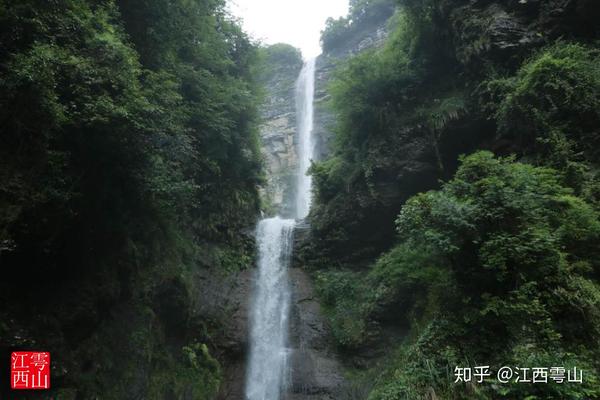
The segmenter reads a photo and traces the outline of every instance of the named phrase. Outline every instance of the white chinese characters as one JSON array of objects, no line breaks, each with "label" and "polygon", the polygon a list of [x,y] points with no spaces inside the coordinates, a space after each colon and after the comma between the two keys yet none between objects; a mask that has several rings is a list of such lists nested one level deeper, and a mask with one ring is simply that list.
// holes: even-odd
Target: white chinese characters
[{"label": "white chinese characters", "polygon": [[471,382],[480,384],[492,378],[501,384],[514,383],[544,384],[553,383],[557,384],[572,383],[583,383],[583,371],[576,367],[568,369],[564,367],[514,367],[504,366],[498,369],[495,374],[491,373],[490,366],[462,367],[457,366],[454,370],[455,379],[454,384]]}]

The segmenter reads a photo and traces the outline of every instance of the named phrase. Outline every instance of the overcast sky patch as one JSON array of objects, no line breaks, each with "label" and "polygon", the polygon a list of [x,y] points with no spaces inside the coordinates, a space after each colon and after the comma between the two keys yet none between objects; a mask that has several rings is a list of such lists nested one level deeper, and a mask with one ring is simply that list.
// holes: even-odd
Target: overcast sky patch
[{"label": "overcast sky patch", "polygon": [[313,57],[321,53],[319,42],[320,32],[324,27],[327,17],[338,17],[347,15],[348,7],[348,0],[228,0],[229,6],[233,15],[242,19],[244,28],[253,38],[268,44],[272,44],[281,42],[290,44],[301,49],[305,57]]}]

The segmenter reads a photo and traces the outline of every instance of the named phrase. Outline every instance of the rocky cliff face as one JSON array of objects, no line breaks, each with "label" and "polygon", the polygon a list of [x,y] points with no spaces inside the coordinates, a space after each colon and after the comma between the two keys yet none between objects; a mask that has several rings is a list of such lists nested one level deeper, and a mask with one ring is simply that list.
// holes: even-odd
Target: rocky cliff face
[{"label": "rocky cliff face", "polygon": [[[323,314],[309,274],[303,270],[299,258],[294,258],[293,267],[290,272],[290,280],[292,287],[292,299],[290,321],[290,345],[292,349],[290,356],[290,386],[284,400],[320,400],[345,398],[348,388],[348,383],[344,377],[342,364],[338,356],[328,323]],[[388,35],[387,21],[391,14],[386,18],[363,27],[330,51],[318,57],[316,66],[315,87],[315,108],[313,137],[316,141],[316,149],[315,158],[322,159],[328,155],[332,138],[332,125],[335,117],[327,109],[328,85],[333,71],[338,63],[365,50],[381,46]],[[302,243],[310,228],[307,223],[297,225],[295,232],[295,249]]]},{"label": "rocky cliff face", "polygon": [[[455,80],[468,98],[478,78],[476,71],[483,70],[482,64],[509,69],[519,64],[530,51],[567,32],[575,35],[597,29],[593,24],[599,8],[591,0],[537,1],[532,0],[510,1],[461,1],[437,0],[434,13],[442,32],[435,32],[440,43],[434,43],[449,54],[449,65],[437,66],[448,69],[446,78]],[[436,187],[444,172],[453,173],[458,155],[472,151],[474,146],[495,147],[496,139],[480,133],[496,131],[480,113],[465,106],[465,111],[444,125],[443,133],[437,141],[418,124],[404,126],[379,147],[390,150],[375,154],[382,166],[372,178],[378,197],[377,209],[367,209],[366,218],[373,220],[373,213],[383,221],[393,221],[404,200],[415,193]],[[310,277],[302,268],[301,260],[297,260],[290,273],[293,294],[291,312],[291,381],[286,400],[307,399],[345,399],[342,368],[330,336],[330,331],[314,293]],[[390,15],[354,31],[317,59],[315,105],[315,123],[313,134],[317,142],[316,159],[325,159],[330,153],[335,117],[328,108],[328,87],[335,67],[358,53],[382,46],[391,32]],[[279,98],[271,96],[271,103],[267,102],[264,114],[267,118],[263,131],[263,150],[269,163],[269,189],[276,205],[281,206],[287,193],[291,193],[291,180],[281,179],[283,170],[289,173],[295,169],[293,95]],[[384,357],[389,348],[390,338],[401,337],[405,332],[393,315],[382,315],[382,335],[346,360],[361,369]],[[335,215],[332,224],[339,226],[358,218],[354,208],[344,215],[340,211],[348,202],[335,203],[326,211]],[[344,249],[365,247],[364,236],[373,236],[381,244],[381,237],[365,234],[365,226],[360,224],[356,242],[344,243]],[[296,230],[296,248],[301,247],[310,235],[308,227],[302,226]],[[429,105],[450,94],[443,85],[435,94],[436,98],[423,100]],[[280,76],[274,76],[269,90],[274,93],[283,86],[272,83],[283,82]],[[372,224],[375,231],[382,231],[382,224]],[[395,233],[390,222],[390,242]],[[281,143],[290,143],[287,148]],[[268,109],[274,104],[275,110]]]},{"label": "rocky cliff face", "polygon": [[238,272],[217,274],[208,269],[199,270],[196,276],[199,289],[196,294],[197,313],[201,315],[208,321],[215,323],[219,330],[213,339],[213,346],[219,350],[217,356],[223,368],[223,380],[218,400],[244,400],[245,376],[248,341],[248,318],[252,287],[254,269],[250,268]]},{"label": "rocky cliff face", "polygon": [[[266,211],[290,218],[293,211],[288,205],[293,203],[296,173],[298,167],[296,109],[296,81],[303,64],[299,51],[288,45],[275,45],[264,49],[263,69],[261,79],[265,89],[265,96],[261,111],[263,122],[260,128],[261,148],[266,168],[266,184],[262,189],[262,195],[269,207]],[[296,266],[290,270],[290,283],[292,290],[290,325],[290,376],[289,389],[283,397],[287,400],[313,399],[318,400],[339,398],[344,382],[340,365],[334,355],[330,333],[315,296],[310,278],[306,272]],[[221,385],[220,400],[242,400],[245,396],[246,363],[248,355],[249,311],[257,269],[251,268],[236,273],[220,276],[212,274],[208,271],[200,271],[197,276],[200,289],[198,295],[198,312],[208,320],[218,321],[221,332],[215,339],[215,347],[220,350],[219,358],[223,366],[224,380]],[[300,238],[308,226],[300,226]]]},{"label": "rocky cliff face", "polygon": [[592,38],[597,36],[599,30],[600,6],[596,0],[564,0],[478,1],[440,0],[436,2],[439,22],[446,21],[448,36],[451,40],[457,60],[465,64],[473,63],[476,68],[485,63],[517,65],[534,49],[545,44],[550,40],[561,37],[566,38],[579,37]]},{"label": "rocky cliff face", "polygon": [[[438,32],[445,42],[440,44],[444,51],[448,52],[469,70],[482,70],[485,65],[494,65],[509,68],[515,68],[535,49],[559,37],[597,37],[599,33],[600,6],[596,0],[531,0],[509,1],[471,0],[440,0],[433,2],[435,23],[443,28],[444,32]],[[329,99],[328,88],[333,70],[342,62],[363,51],[382,46],[393,29],[391,25],[391,13],[379,20],[371,21],[360,29],[354,30],[331,49],[318,57],[317,62],[315,104],[315,122],[314,135],[317,141],[316,159],[324,159],[330,153],[334,118],[327,105]],[[424,156],[414,158],[427,159],[432,157]],[[408,0],[409,5],[415,2]],[[417,170],[422,168],[416,165]]]},{"label": "rocky cliff face", "polygon": [[[294,204],[295,174],[298,168],[295,84],[302,66],[302,61],[298,53],[295,57],[289,47],[278,45],[267,49],[267,65],[263,78],[266,89],[266,98],[262,108],[263,124],[260,131],[264,158],[266,162],[267,184],[263,190],[263,194],[272,208],[266,211],[290,217],[293,211],[287,205]],[[342,398],[345,384],[341,365],[337,358],[329,327],[321,311],[310,277],[296,262],[290,270],[290,282],[292,294],[290,312],[290,365],[289,386],[283,398],[287,400],[321,400]],[[377,29],[363,38],[356,37],[357,42],[347,46],[347,53],[336,53],[323,64],[317,76],[320,81],[320,92],[315,100],[317,104],[326,100],[325,81],[336,60],[373,45],[372,41],[381,39],[386,35],[383,31]],[[223,398],[243,399],[244,367],[243,362],[233,362],[227,373],[227,393],[223,393]],[[302,224],[296,227],[295,236],[301,240],[308,227]],[[239,354],[240,338],[232,338],[232,354]],[[247,321],[236,317],[238,329],[246,328]],[[316,123],[317,139],[326,135],[319,134],[322,124]],[[245,288],[244,277],[239,275],[241,288]],[[240,305],[234,315],[243,309]]]},{"label": "rocky cliff face", "polygon": [[[516,132],[499,132],[487,110],[480,106],[487,101],[481,93],[482,83],[491,76],[510,76],[537,49],[561,37],[565,40],[598,37],[598,2],[590,0],[512,1],[468,0],[403,0],[407,13],[423,20],[418,32],[413,32],[415,54],[410,69],[419,74],[419,81],[415,81],[414,88],[398,88],[413,100],[403,108],[422,110],[427,117],[422,118],[398,109],[396,114],[402,123],[390,120],[388,124],[363,130],[369,137],[356,152],[361,154],[356,176],[345,188],[338,187],[325,203],[313,205],[313,229],[312,252],[339,262],[358,263],[369,262],[393,243],[396,235],[394,221],[405,201],[414,194],[437,188],[440,180],[447,180],[454,174],[460,154],[468,154],[477,149],[488,149],[500,154],[519,153],[526,149],[515,138]],[[382,45],[394,27],[388,27],[385,20],[370,25],[370,29],[352,30],[350,35],[339,35],[334,47],[320,57],[317,66],[315,132],[319,145],[318,157],[325,158],[331,153],[335,117],[328,108],[329,94],[327,90],[334,67],[362,50]],[[376,108],[385,109],[383,102],[402,103],[402,96],[390,94]],[[443,127],[431,129],[426,122],[432,117],[444,120]],[[447,100],[446,104],[458,104],[456,110],[449,113],[440,106]]]},{"label": "rocky cliff face", "polygon": [[330,154],[335,118],[328,106],[329,95],[328,90],[334,69],[344,61],[364,51],[382,46],[390,33],[391,28],[389,22],[393,14],[389,13],[376,20],[367,22],[337,43],[336,46],[323,53],[317,58],[315,82],[315,108],[313,136],[316,142],[315,159],[322,160]]},{"label": "rocky cliff face", "polygon": [[[335,345],[326,320],[323,315],[309,275],[297,263],[290,269],[289,276],[292,294],[290,312],[290,365],[289,386],[283,398],[285,400],[324,400],[341,399],[346,386],[341,365],[335,353]],[[219,330],[212,344],[219,351],[216,355],[220,361],[223,368],[223,380],[218,400],[243,400],[245,396],[246,366],[248,354],[249,310],[257,269],[249,268],[238,272],[219,275],[208,269],[200,269],[195,276],[198,287],[195,312],[208,321],[213,321]],[[300,224],[296,235],[301,240],[307,229],[308,225]]]},{"label": "rocky cliff face", "polygon": [[292,268],[290,272],[290,280],[292,287],[292,298],[290,314],[290,343],[291,347],[290,360],[290,386],[283,400],[315,400],[340,399],[346,383],[341,366],[334,351],[335,347],[326,320],[323,315],[310,278],[306,272],[300,268]]},{"label": "rocky cliff face", "polygon": [[270,208],[268,212],[277,213],[285,217],[289,217],[292,211],[288,205],[293,204],[295,176],[295,172],[298,167],[295,98],[295,84],[303,63],[300,52],[289,45],[275,45],[265,49],[264,70],[262,76],[262,81],[265,87],[265,100],[261,108],[263,122],[260,128],[261,145],[266,169],[267,183],[262,190],[263,198]]}]

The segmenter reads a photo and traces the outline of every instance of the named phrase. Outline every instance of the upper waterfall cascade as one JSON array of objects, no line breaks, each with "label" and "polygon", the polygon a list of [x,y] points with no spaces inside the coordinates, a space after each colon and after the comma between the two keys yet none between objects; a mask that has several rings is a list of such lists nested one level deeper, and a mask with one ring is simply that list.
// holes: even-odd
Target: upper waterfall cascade
[{"label": "upper waterfall cascade", "polygon": [[315,70],[316,59],[311,59],[305,63],[297,82],[296,95],[299,146],[298,147],[299,162],[298,179],[296,197],[296,218],[301,219],[305,218],[308,214],[311,203],[311,192],[312,180],[311,176],[307,174],[314,152],[314,142],[312,136],[314,112]]},{"label": "upper waterfall cascade", "polygon": [[[258,270],[250,318],[250,353],[246,381],[246,400],[279,400],[289,381],[289,370],[288,361],[289,357],[288,340],[290,299],[291,295],[288,274],[288,270],[292,249],[292,240],[295,220],[276,217],[261,220],[257,226]],[[311,178],[307,174],[313,154],[314,146],[311,135],[313,128],[313,110],[315,59],[311,59],[304,64],[296,84],[296,108],[298,124],[297,128],[299,165],[297,179],[296,197],[294,207],[296,219],[304,219],[308,214],[311,202]]]}]

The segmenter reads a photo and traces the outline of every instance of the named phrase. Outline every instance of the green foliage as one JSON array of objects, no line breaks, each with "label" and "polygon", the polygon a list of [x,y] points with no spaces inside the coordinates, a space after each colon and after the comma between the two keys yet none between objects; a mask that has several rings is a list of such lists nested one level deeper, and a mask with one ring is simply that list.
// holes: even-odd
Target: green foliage
[{"label": "green foliage", "polygon": [[[600,342],[598,240],[600,234],[598,199],[598,126],[600,62],[591,34],[588,43],[560,41],[553,43],[545,35],[527,46],[540,46],[527,60],[519,50],[501,49],[504,40],[492,36],[499,31],[487,28],[498,15],[490,8],[449,2],[403,0],[394,31],[383,49],[360,54],[343,63],[335,74],[330,107],[337,118],[333,156],[312,166],[315,200],[311,212],[311,236],[303,257],[317,271],[318,287],[338,343],[347,356],[360,362],[363,348],[367,355],[385,348],[387,354],[370,370],[358,374],[357,382],[375,382],[368,399],[495,399],[500,398],[557,399],[600,399],[598,353]],[[457,366],[485,365],[550,366],[582,367],[588,376],[583,385],[502,385],[492,380],[481,385],[454,385],[453,369]],[[333,52],[353,37],[351,18],[329,21],[323,36],[324,50]],[[459,155],[490,148],[508,158],[495,158],[490,152],[479,152],[459,160]],[[396,353],[388,354],[394,333],[405,337],[395,343]],[[555,6],[543,4],[543,13]]]},{"label": "green foliage", "polygon": [[383,49],[362,53],[339,66],[330,89],[332,100],[330,106],[336,117],[334,152],[330,160],[314,167],[316,200],[312,213],[313,238],[309,252],[314,259],[311,263],[324,265],[336,263],[362,264],[388,248],[393,240],[392,218],[407,198],[417,193],[437,187],[440,178],[449,179],[457,168],[458,155],[491,146],[504,154],[515,153],[529,157],[532,162],[552,167],[563,172],[564,182],[587,201],[597,203],[600,185],[597,176],[596,145],[598,120],[598,55],[594,47],[560,41],[538,51],[512,76],[499,79],[494,64],[473,72],[460,65],[441,16],[444,12],[432,2],[406,1],[397,16],[396,28]]},{"label": "green foliage", "polygon": [[530,398],[595,398],[600,395],[597,389],[598,371],[595,362],[600,342],[600,295],[597,241],[600,237],[600,221],[598,212],[561,183],[560,175],[554,170],[515,162],[511,159],[495,158],[490,152],[479,152],[463,159],[455,177],[440,190],[420,194],[407,201],[397,219],[400,244],[380,258],[365,277],[329,272],[319,280],[320,293],[329,310],[333,310],[334,331],[341,345],[354,348],[363,345],[376,331],[377,321],[394,321],[411,326],[413,334],[403,346],[402,368],[393,378],[387,377],[370,396],[374,399],[414,398],[431,390],[444,398],[463,398],[466,388],[450,384],[453,366],[475,364],[475,360],[499,367],[511,362],[524,367],[539,363],[545,367],[558,364],[586,369],[588,377],[584,385],[497,386],[484,384],[477,389],[481,398],[538,396]]},{"label": "green foliage", "polygon": [[485,83],[491,100],[487,105],[497,122],[500,133],[514,142],[519,151],[534,153],[540,162],[568,172],[568,177],[571,186],[580,191],[597,183],[591,182],[588,163],[596,164],[599,156],[598,145],[600,117],[600,53],[595,48],[576,43],[558,42],[538,52],[520,68],[516,75],[507,78],[491,80]]},{"label": "green foliage", "polygon": [[324,52],[327,53],[345,41],[349,37],[357,33],[367,25],[383,21],[392,15],[396,6],[396,2],[392,0],[351,0],[349,13],[347,17],[342,17],[335,19],[331,17],[327,19],[325,28],[321,33],[321,44]]},{"label": "green foliage", "polygon": [[302,55],[300,50],[290,45],[283,43],[276,44],[261,48],[261,52],[263,53],[264,61],[263,61],[266,66],[274,64],[278,64],[291,65],[302,63]]},{"label": "green foliage", "polygon": [[366,302],[356,301],[363,297],[363,290],[368,288],[360,283],[360,278],[357,274],[347,271],[320,272],[316,279],[319,294],[326,311],[330,318],[333,334],[338,344],[343,347],[350,348],[356,347],[365,342],[369,331],[366,318],[370,311],[370,305]]},{"label": "green foliage", "polygon": [[189,393],[193,398],[204,399],[211,399],[216,395],[220,384],[220,368],[218,362],[210,355],[206,344],[195,344],[188,346],[183,346],[183,352],[186,358],[188,382],[185,383],[192,386],[191,392],[184,384],[179,391],[179,396],[182,397]]},{"label": "green foliage", "polygon": [[466,106],[464,96],[460,95],[452,95],[442,100],[438,99],[434,99],[434,104],[416,111],[417,118],[423,121],[430,134],[435,151],[439,171],[444,171],[444,167],[443,158],[440,149],[442,140],[441,136],[445,129],[451,122],[459,120],[462,115],[466,112]]},{"label": "green foliage", "polygon": [[303,58],[300,50],[290,45],[282,43],[278,43],[270,46],[262,46],[258,48],[258,61],[256,64],[256,74],[261,83],[268,88],[270,93],[286,98],[290,95],[290,88],[295,87],[294,83],[303,65]]},{"label": "green foliage", "polygon": [[[374,257],[392,244],[394,236],[393,219],[406,199],[417,192],[429,189],[436,185],[439,176],[451,171],[456,161],[447,162],[445,148],[456,140],[454,126],[468,114],[468,101],[459,81],[451,72],[454,64],[429,41],[429,18],[424,11],[408,9],[397,13],[394,31],[383,49],[367,51],[351,59],[336,70],[330,89],[332,99],[330,106],[336,117],[334,153],[329,160],[316,164],[312,169],[316,201],[311,212],[313,241],[310,251],[315,263],[329,264],[342,263],[358,264]],[[411,141],[419,141],[419,146],[411,146]],[[422,176],[416,177],[423,169],[427,170]]]},{"label": "green foliage", "polygon": [[[226,12],[224,2],[208,0],[146,1],[29,0],[0,2],[0,202],[0,258],[3,274],[0,299],[9,306],[0,310],[2,320],[10,321],[7,330],[23,329],[27,338],[61,356],[57,370],[66,371],[53,385],[57,393],[77,392],[77,397],[132,398],[213,398],[221,375],[206,347],[181,347],[186,343],[207,342],[207,333],[192,325],[201,319],[194,306],[197,288],[191,270],[200,266],[229,271],[249,265],[254,247],[242,231],[254,222],[259,204],[257,186],[262,178],[257,126],[256,48]],[[18,345],[10,336],[2,335],[0,346],[4,350]],[[171,367],[167,372],[154,367],[162,362]]]},{"label": "green foliage", "polygon": [[321,45],[324,52],[329,51],[337,45],[344,39],[347,34],[349,30],[349,22],[346,18],[342,17],[336,19],[329,17],[326,21],[325,29],[321,33]]}]

